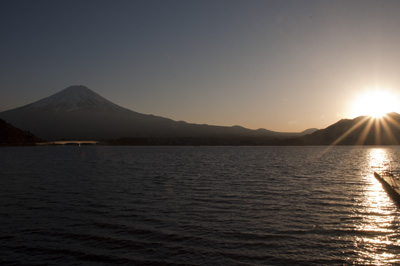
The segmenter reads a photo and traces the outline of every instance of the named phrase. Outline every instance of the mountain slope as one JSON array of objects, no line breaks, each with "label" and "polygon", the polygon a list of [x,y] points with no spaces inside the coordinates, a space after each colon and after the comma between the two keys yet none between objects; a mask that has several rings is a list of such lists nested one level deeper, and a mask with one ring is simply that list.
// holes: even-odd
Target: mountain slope
[{"label": "mountain slope", "polygon": [[400,115],[396,113],[390,113],[380,119],[365,116],[361,116],[353,119],[343,119],[332,125],[324,129],[319,130],[311,134],[299,138],[297,144],[310,145],[398,145],[400,142]]},{"label": "mountain slope", "polygon": [[17,145],[33,145],[36,143],[44,141],[40,139],[29,132],[23,131],[13,126],[5,121],[1,119],[0,120],[0,146]]},{"label": "mountain slope", "polygon": [[169,119],[148,115],[144,115],[121,107],[107,100],[96,93],[83,86],[71,86],[56,94],[33,103],[11,110],[0,113],[1,117],[19,127],[33,132],[43,138],[48,140],[65,139],[101,139],[122,137],[129,136],[138,136],[142,137],[151,135],[157,132],[160,127],[168,129],[163,133],[166,134],[171,131],[173,121]]},{"label": "mountain slope", "polygon": [[23,129],[28,130],[47,140],[72,139],[77,139],[81,140],[92,139],[102,140],[126,137],[143,138],[172,138],[193,137],[198,138],[217,137],[221,138],[244,137],[292,137],[301,135],[294,133],[281,133],[265,130],[250,130],[239,126],[229,127],[202,125],[174,121],[170,119],[151,115],[140,114],[112,103],[84,86],[71,86],[58,93],[33,103],[0,113],[0,117]]},{"label": "mountain slope", "polygon": [[98,94],[92,91],[84,86],[81,85],[77,86],[71,86],[65,89],[60,92],[48,97],[17,109],[26,110],[33,109],[45,111],[49,111],[53,113],[57,113],[70,112],[81,109],[104,110],[114,111],[119,110],[123,110],[125,109],[109,101],[102,97]]}]

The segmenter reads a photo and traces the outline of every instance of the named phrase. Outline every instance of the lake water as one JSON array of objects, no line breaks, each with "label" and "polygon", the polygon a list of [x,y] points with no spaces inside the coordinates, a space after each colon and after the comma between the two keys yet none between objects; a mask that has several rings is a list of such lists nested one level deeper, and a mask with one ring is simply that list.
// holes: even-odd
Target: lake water
[{"label": "lake water", "polygon": [[386,159],[400,159],[400,147],[150,147],[121,147],[99,146],[67,147],[0,147],[0,265],[345,265],[349,264],[370,265],[395,265],[400,263],[400,210],[371,173],[370,166]]}]

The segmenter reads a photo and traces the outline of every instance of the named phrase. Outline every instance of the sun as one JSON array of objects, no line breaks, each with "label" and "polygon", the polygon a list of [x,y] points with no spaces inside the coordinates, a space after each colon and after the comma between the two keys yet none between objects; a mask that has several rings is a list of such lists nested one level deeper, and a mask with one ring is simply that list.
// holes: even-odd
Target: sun
[{"label": "sun", "polygon": [[380,118],[387,113],[398,111],[399,107],[399,102],[395,94],[391,93],[387,91],[379,90],[372,90],[374,91],[369,91],[359,96],[353,104],[353,109],[352,111],[353,117],[362,116],[370,116],[376,118]]}]

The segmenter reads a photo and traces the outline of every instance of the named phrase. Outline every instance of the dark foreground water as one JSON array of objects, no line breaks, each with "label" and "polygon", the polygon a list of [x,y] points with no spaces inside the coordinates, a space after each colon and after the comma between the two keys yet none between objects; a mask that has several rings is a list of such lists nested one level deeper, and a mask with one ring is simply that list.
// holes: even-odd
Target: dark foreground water
[{"label": "dark foreground water", "polygon": [[0,148],[0,265],[345,265],[349,264],[370,265],[395,265],[400,263],[400,210],[370,173],[369,166],[385,159],[400,159],[400,147],[144,147],[99,147],[28,147]]}]

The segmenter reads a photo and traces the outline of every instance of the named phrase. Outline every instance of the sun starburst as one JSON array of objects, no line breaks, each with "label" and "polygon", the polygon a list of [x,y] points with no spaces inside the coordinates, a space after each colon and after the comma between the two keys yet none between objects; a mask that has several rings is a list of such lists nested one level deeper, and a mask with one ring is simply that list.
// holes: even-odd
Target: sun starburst
[{"label": "sun starburst", "polygon": [[370,116],[374,118],[381,118],[387,113],[391,112],[398,111],[400,105],[396,95],[387,91],[376,89],[378,90],[369,91],[359,96],[353,105],[352,114],[353,117],[360,116]]}]

